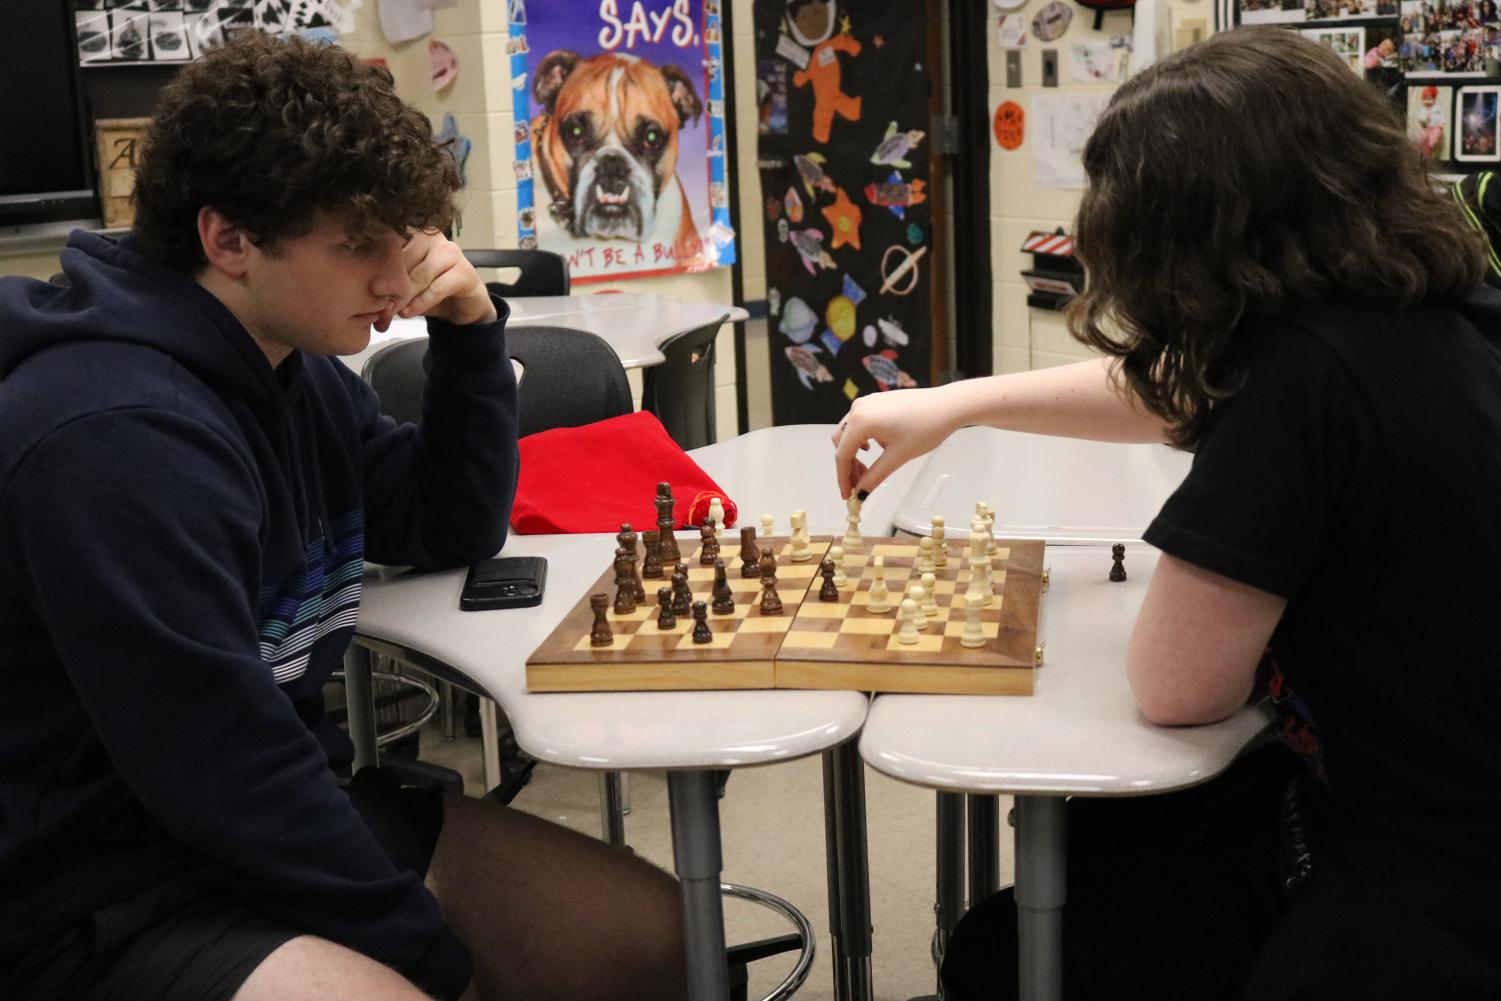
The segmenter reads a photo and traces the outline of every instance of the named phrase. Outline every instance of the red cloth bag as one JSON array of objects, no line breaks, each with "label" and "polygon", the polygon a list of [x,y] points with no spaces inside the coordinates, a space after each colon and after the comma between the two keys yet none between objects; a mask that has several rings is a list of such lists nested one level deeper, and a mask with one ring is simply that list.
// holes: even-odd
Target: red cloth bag
[{"label": "red cloth bag", "polygon": [[510,523],[517,534],[616,532],[627,521],[639,532],[656,528],[655,496],[657,483],[666,482],[672,485],[676,527],[701,524],[715,495],[720,498],[725,509],[725,528],[735,525],[737,510],[723,490],[671,438],[655,415],[642,411],[578,427],[547,430],[521,438],[519,480]]}]

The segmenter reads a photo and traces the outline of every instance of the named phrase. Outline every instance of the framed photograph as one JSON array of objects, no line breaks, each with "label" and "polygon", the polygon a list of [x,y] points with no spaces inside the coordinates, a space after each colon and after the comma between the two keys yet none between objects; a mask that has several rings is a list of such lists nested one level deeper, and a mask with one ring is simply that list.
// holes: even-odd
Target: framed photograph
[{"label": "framed photograph", "polygon": [[78,57],[80,65],[110,60],[112,56],[111,30],[109,18],[109,14],[103,11],[82,10],[74,14],[77,32]]},{"label": "framed photograph", "polygon": [[1410,134],[1423,157],[1430,162],[1442,162],[1451,159],[1452,131],[1453,87],[1414,83],[1407,88],[1407,118]]},{"label": "framed photograph", "polygon": [[1453,158],[1457,161],[1493,163],[1501,162],[1501,116],[1497,115],[1501,107],[1501,85],[1484,85],[1458,88],[1455,117],[1456,134]]},{"label": "framed photograph", "polygon": [[154,13],[150,17],[151,45],[155,61],[162,62],[189,61],[191,54],[185,28],[184,16],[181,12]]},{"label": "framed photograph", "polygon": [[1300,34],[1330,49],[1345,62],[1356,75],[1364,77],[1366,49],[1366,29],[1362,27],[1349,27],[1329,26],[1320,28],[1303,29]]},{"label": "framed photograph", "polygon": [[1239,0],[1240,22],[1247,25],[1275,23],[1297,23],[1306,20],[1304,0]]}]

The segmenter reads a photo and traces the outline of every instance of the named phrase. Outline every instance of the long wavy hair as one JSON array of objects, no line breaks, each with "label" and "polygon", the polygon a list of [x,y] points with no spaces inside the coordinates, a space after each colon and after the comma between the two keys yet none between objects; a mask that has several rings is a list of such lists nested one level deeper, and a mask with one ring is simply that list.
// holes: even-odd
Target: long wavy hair
[{"label": "long wavy hair", "polygon": [[1077,253],[1088,270],[1088,287],[1070,306],[1067,322],[1075,338],[1120,361],[1119,375],[1150,411],[1166,420],[1176,445],[1197,445],[1212,403],[1235,394],[1244,379],[1239,357],[1254,322],[1306,303],[1361,299],[1385,300],[1395,308],[1421,301],[1456,300],[1482,280],[1486,244],[1434,186],[1397,110],[1328,49],[1282,28],[1248,28],[1216,35],[1145,69],[1118,89],[1086,145],[1083,158],[1089,182],[1075,223]]},{"label": "long wavy hair", "polygon": [[212,206],[249,233],[257,246],[274,253],[281,239],[300,235],[312,229],[318,209],[342,213],[354,232],[443,228],[453,220],[458,181],[454,160],[444,145],[433,141],[429,119],[396,96],[390,74],[335,46],[321,47],[296,38],[281,40],[250,30],[188,65],[161,93],[135,177],[133,233],[146,254],[189,273],[206,265],[195,221],[202,206]]}]

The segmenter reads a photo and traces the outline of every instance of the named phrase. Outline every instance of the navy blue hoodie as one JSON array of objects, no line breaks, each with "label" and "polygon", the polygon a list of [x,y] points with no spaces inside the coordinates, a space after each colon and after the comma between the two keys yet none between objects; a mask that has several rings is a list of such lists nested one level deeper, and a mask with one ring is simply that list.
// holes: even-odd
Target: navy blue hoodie
[{"label": "navy blue hoodie", "polygon": [[416,875],[393,869],[339,787],[332,769],[350,760],[350,742],[322,714],[320,687],[340,662],[357,616],[363,560],[428,567],[456,566],[496,552],[503,543],[516,479],[516,383],[504,350],[505,305],[497,322],[460,328],[429,320],[428,382],[421,428],[380,416],[373,392],[337,360],[293,352],[276,370],[224,305],[192,280],[120,243],[76,232],[61,257],[71,290],[28,279],[0,278],[0,964],[36,946],[85,915],[184,869],[209,865],[224,872],[247,904],[300,930],[339,942],[392,966],[440,998],[458,996],[469,977],[469,958]]}]

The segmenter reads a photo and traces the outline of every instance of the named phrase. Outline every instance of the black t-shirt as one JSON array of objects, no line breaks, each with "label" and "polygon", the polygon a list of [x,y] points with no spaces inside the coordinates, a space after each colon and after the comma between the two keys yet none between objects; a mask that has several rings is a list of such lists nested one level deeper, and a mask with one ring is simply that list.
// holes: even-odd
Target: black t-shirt
[{"label": "black t-shirt", "polygon": [[1213,409],[1189,475],[1148,529],[1146,540],[1179,559],[1289,599],[1270,648],[1285,685],[1281,705],[1312,717],[1307,749],[1332,799],[1363,827],[1396,835],[1442,857],[1495,862],[1501,855],[1501,293],[1481,287],[1459,306],[1422,305],[1399,311],[1376,303],[1329,304],[1261,322],[1251,341],[1244,389]]}]

